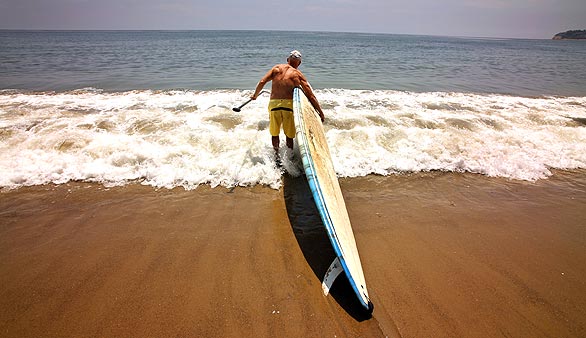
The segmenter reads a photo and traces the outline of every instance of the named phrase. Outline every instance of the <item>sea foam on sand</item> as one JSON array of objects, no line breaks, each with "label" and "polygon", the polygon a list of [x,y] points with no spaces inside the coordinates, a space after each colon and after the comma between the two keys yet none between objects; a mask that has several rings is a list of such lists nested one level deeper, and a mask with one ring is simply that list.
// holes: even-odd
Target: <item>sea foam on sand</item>
[{"label": "sea foam on sand", "polygon": [[[234,90],[192,91],[162,91],[140,90],[124,92],[106,92],[92,88],[66,92],[28,92],[9,90],[0,91],[0,172],[0,186],[6,188],[73,181],[99,182],[108,186],[121,185],[134,181],[158,187],[193,189],[201,184],[229,187],[261,184],[276,188],[281,186],[281,170],[275,166],[268,130],[267,96],[263,96],[237,113],[231,109],[247,99],[251,92]],[[586,168],[586,97],[545,97],[535,98],[481,94],[432,92],[422,93],[389,91],[325,89],[315,91],[326,114],[325,130],[337,173],[341,177],[355,177],[373,174],[385,175],[402,172],[443,171],[479,173],[490,176],[532,181],[549,177],[552,169],[569,169]],[[302,167],[297,156],[291,167]]]}]

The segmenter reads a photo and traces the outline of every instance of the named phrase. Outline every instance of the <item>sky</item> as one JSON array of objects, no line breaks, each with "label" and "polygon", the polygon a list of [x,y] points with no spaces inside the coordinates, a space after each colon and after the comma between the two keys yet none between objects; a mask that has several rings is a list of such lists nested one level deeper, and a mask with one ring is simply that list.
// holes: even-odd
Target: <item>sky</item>
[{"label": "sky", "polygon": [[523,38],[550,38],[557,33],[572,29],[586,29],[586,0],[368,0],[211,0],[207,1],[199,0],[0,0],[0,29],[68,30],[276,30],[380,33],[452,36]]}]

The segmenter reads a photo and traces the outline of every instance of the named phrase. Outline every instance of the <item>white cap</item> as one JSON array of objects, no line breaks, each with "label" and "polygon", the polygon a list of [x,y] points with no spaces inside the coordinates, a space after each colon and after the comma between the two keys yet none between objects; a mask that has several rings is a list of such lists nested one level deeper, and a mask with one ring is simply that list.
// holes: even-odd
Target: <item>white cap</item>
[{"label": "white cap", "polygon": [[301,53],[299,51],[295,50],[291,51],[288,58],[301,59],[302,57]]}]

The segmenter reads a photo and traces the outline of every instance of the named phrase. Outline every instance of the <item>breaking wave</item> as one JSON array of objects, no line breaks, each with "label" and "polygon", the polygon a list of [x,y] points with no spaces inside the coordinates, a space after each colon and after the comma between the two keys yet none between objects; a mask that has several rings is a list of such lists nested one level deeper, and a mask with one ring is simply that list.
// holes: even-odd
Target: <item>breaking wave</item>
[{"label": "breaking wave", "polygon": [[[0,186],[5,188],[77,181],[99,182],[107,186],[122,185],[136,181],[157,187],[194,189],[201,184],[229,187],[262,184],[278,189],[281,184],[281,170],[275,166],[268,130],[267,96],[261,97],[236,113],[231,108],[247,100],[251,91],[233,90],[193,91],[189,90],[105,92],[97,89],[89,88],[66,92],[31,92],[11,90],[0,90]],[[586,168],[586,97],[527,97],[449,92],[409,92],[382,90],[323,89],[315,91],[326,115],[325,129],[336,171],[340,177],[353,177],[371,174],[387,175],[408,172],[433,171],[470,172],[489,176],[531,181],[547,178],[553,169],[569,169]],[[285,167],[298,175],[299,157],[294,155],[292,163]]]}]

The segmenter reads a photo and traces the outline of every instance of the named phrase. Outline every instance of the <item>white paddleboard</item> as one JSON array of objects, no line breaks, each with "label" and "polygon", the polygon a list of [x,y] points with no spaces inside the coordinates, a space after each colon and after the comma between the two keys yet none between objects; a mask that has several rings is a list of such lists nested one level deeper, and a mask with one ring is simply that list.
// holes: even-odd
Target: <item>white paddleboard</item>
[{"label": "white paddleboard", "polygon": [[361,304],[367,311],[372,312],[373,306],[369,298],[363,271],[351,225],[344,200],[334,168],[324,131],[319,115],[300,88],[295,88],[293,98],[294,117],[296,128],[296,136],[302,158],[305,173],[322,220],[326,228],[331,243],[337,256],[324,276],[322,287],[326,296],[337,275],[344,271]]}]

